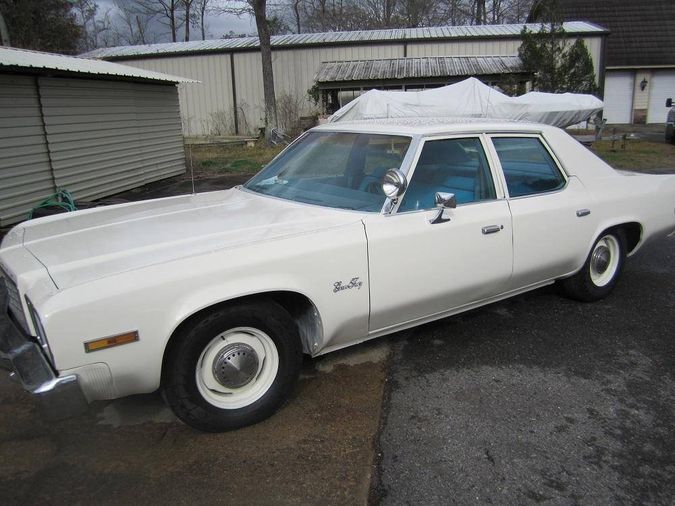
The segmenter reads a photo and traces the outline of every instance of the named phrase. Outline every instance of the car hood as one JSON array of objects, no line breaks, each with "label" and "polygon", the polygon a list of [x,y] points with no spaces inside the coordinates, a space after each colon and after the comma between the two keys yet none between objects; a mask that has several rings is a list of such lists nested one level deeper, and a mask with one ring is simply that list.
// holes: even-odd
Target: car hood
[{"label": "car hood", "polygon": [[23,245],[45,266],[57,287],[63,289],[114,274],[217,250],[306,233],[359,221],[362,216],[358,213],[301,204],[262,196],[239,189],[175,197],[104,207],[64,214],[27,222],[23,234]]}]

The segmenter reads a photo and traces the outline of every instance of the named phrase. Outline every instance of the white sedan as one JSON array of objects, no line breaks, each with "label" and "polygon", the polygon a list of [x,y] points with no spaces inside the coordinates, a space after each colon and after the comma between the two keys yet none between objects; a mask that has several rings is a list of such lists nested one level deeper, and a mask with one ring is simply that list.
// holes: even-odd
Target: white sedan
[{"label": "white sedan", "polygon": [[163,389],[168,402],[180,420],[206,431],[230,430],[266,419],[287,399],[299,375],[303,353],[315,356],[454,314],[559,281],[567,295],[586,302],[606,297],[618,281],[625,259],[649,240],[675,231],[675,177],[618,173],[560,129],[538,124],[409,120],[347,123],[320,126],[304,134],[245,185],[228,190],[91,209],[28,221],[12,229],[1,244],[0,260],[7,286],[8,320],[0,338],[1,362],[56,416],[82,409],[88,402]]}]

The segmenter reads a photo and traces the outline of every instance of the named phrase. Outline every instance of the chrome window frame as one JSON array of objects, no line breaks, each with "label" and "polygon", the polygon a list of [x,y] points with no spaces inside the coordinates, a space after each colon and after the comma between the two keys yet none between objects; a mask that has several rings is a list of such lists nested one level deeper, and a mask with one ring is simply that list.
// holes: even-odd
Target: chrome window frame
[{"label": "chrome window frame", "polygon": [[[490,147],[494,155],[494,161],[498,169],[499,175],[503,185],[503,189],[507,200],[517,200],[559,193],[565,190],[569,185],[570,176],[566,171],[558,158],[545,139],[541,132],[535,133],[505,133],[489,132],[486,136],[489,140]],[[536,138],[548,153],[564,182],[562,186],[553,190],[512,197],[509,191],[504,172],[497,150],[492,141],[495,138]]]},{"label": "chrome window frame", "polygon": [[[469,133],[447,134],[437,134],[426,136],[420,136],[415,151],[415,153],[410,165],[404,173],[408,181],[408,190],[420,157],[425,144],[429,141],[460,139],[477,139],[483,149],[488,165],[488,170],[493,182],[496,197],[493,199],[476,201],[458,204],[457,208],[500,201],[506,199],[505,188],[492,160],[492,155],[488,148],[492,144],[488,142],[485,133],[481,132],[467,132]],[[396,215],[408,215],[414,213],[427,212],[437,209],[434,207],[404,211],[398,211],[405,195],[405,193],[396,199],[387,199],[397,201],[393,207],[388,213],[383,209],[384,214],[391,216]]]}]

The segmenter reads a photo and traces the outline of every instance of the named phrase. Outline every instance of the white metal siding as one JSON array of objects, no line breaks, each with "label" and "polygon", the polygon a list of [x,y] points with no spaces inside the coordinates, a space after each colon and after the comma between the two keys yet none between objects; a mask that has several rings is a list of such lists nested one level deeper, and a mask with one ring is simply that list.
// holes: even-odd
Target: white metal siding
[{"label": "white metal siding", "polygon": [[153,181],[182,173],[186,170],[177,94],[175,86],[111,81],[0,75],[0,227],[25,219],[32,208],[60,188],[68,190],[78,199],[90,199],[114,194]]},{"label": "white metal siding", "polygon": [[233,131],[232,92],[229,54],[198,55],[186,57],[148,59],[124,61],[125,65],[186,77],[200,81],[199,83],[178,84],[179,91],[183,129],[186,135],[204,135],[210,132],[217,133],[224,126],[229,126]]},{"label": "white metal siding", "polygon": [[647,85],[651,87],[650,91],[647,121],[649,123],[665,123],[669,108],[665,108],[665,102],[667,98],[671,98],[675,99],[675,70],[653,70],[651,82]]},{"label": "white metal siding", "polygon": [[[124,60],[124,64],[198,80],[201,84],[179,84],[184,133],[188,135],[206,135],[220,133],[214,126],[221,127],[233,118],[232,89],[230,66],[230,53],[215,53],[208,55],[188,55],[157,57],[148,54],[141,59]],[[314,78],[322,62],[368,59],[400,58],[406,56],[404,40],[388,43],[370,42],[364,39],[363,43],[352,45],[335,45],[298,47],[286,49],[281,46],[275,47],[272,53],[276,98],[298,101],[301,114],[313,109],[306,92],[314,83]],[[240,134],[256,133],[257,128],[263,125],[264,115],[264,102],[260,55],[259,51],[250,51],[233,52]],[[517,56],[520,43],[519,38],[497,39],[482,39],[478,36],[455,40],[435,40],[431,38],[422,42],[407,42],[407,57],[442,56]],[[593,58],[597,77],[600,58],[601,38],[596,35],[583,38]],[[227,134],[235,132],[232,124]]]},{"label": "white metal siding", "polygon": [[[234,62],[237,102],[237,110],[240,134],[251,134],[264,123],[264,98],[261,65],[261,56],[259,52],[234,53]],[[275,73],[277,72],[277,66],[273,65]],[[285,69],[289,72],[293,72],[293,69]]]},{"label": "white metal siding", "polygon": [[624,124],[631,123],[632,119],[634,73],[629,71],[607,71],[605,78],[604,103],[604,111],[603,116],[608,123],[617,124]]},{"label": "white metal siding", "polygon": [[41,118],[36,84],[34,77],[0,75],[0,227],[15,222],[26,217],[33,206],[46,196],[54,192],[45,136]]},{"label": "white metal siding", "polygon": [[53,78],[39,78],[45,125],[57,187],[67,189],[78,199],[93,198],[109,195],[147,183],[184,172],[184,153],[177,95],[174,86],[135,83]]}]

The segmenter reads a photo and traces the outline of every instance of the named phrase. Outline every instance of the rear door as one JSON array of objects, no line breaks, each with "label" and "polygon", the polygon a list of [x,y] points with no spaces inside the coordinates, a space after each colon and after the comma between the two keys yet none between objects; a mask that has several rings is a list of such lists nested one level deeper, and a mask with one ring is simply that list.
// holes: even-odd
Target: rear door
[{"label": "rear door", "polygon": [[510,285],[510,289],[517,289],[562,276],[579,268],[588,253],[587,249],[595,229],[595,219],[591,197],[585,188],[576,177],[568,177],[541,136],[534,134],[491,135],[494,154],[500,165],[513,222],[513,274]]}]

